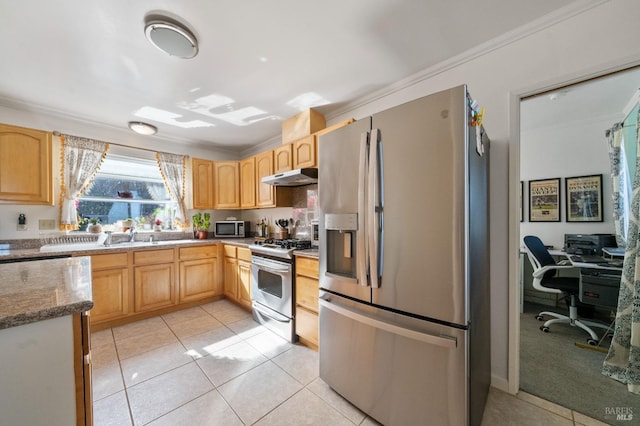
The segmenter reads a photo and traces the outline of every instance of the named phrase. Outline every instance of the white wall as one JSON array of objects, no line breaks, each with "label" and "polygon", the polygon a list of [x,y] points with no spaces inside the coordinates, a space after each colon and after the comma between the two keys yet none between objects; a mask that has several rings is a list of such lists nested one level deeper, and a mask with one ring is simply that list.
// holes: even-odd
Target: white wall
[{"label": "white wall", "polygon": [[527,27],[528,33],[513,34],[512,42],[488,44],[476,52],[470,52],[398,83],[386,91],[375,94],[358,104],[346,106],[341,113],[329,117],[329,125],[351,117],[358,119],[401,103],[463,83],[468,84],[472,95],[481,105],[486,107],[485,126],[492,141],[491,152],[491,323],[492,371],[493,385],[515,393],[518,385],[518,266],[517,257],[519,246],[518,192],[519,180],[519,97],[548,89],[640,63],[639,25],[640,3],[636,0],[614,0],[610,1],[578,1],[554,22],[554,17]]},{"label": "white wall", "polygon": [[[587,233],[615,233],[612,214],[610,169],[607,142],[603,132],[624,117],[621,111],[619,116],[591,118],[579,122],[565,123],[559,126],[533,129],[520,132],[520,178],[524,183],[524,220],[520,227],[520,238],[529,235],[536,235],[547,245],[551,245],[560,250],[564,244],[564,234]],[[603,174],[603,222],[566,222],[566,195],[564,178],[568,177]],[[528,180],[561,178],[561,222],[528,222]]]}]

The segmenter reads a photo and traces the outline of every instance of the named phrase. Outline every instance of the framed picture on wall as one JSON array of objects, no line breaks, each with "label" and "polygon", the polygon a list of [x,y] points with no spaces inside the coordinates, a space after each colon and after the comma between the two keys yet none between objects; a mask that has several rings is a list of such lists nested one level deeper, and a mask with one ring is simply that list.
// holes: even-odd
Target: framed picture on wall
[{"label": "framed picture on wall", "polygon": [[552,178],[554,179],[534,180],[529,181],[529,222],[560,222],[561,209],[560,186],[560,178]]},{"label": "framed picture on wall", "polygon": [[519,196],[519,208],[520,214],[519,219],[520,217],[520,222],[524,222],[524,181],[520,181]]},{"label": "framed picture on wall", "polygon": [[566,222],[603,222],[602,201],[603,197],[602,182],[602,174],[597,175],[570,177],[565,179],[566,209]]}]

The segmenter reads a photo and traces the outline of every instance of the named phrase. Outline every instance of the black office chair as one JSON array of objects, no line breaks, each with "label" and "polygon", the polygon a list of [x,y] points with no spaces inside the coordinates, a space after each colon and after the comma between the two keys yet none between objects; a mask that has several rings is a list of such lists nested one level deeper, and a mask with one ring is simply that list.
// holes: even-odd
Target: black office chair
[{"label": "black office chair", "polygon": [[580,278],[557,276],[557,271],[561,269],[570,269],[575,267],[563,262],[557,263],[539,238],[535,236],[525,236],[524,241],[529,260],[533,267],[533,286],[536,290],[549,293],[562,294],[569,299],[569,316],[547,311],[540,312],[536,317],[541,322],[546,315],[554,318],[546,321],[540,328],[543,332],[549,332],[549,325],[556,323],[566,323],[572,326],[576,326],[586,331],[591,337],[586,341],[591,345],[598,345],[598,335],[589,327],[609,328],[605,325],[578,318],[578,308],[576,304],[576,296],[579,295]]}]

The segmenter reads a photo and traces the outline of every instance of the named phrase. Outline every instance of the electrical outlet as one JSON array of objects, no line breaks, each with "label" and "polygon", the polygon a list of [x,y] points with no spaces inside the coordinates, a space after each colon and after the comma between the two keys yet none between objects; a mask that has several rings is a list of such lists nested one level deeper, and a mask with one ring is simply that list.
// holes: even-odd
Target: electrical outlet
[{"label": "electrical outlet", "polygon": [[39,230],[54,230],[55,228],[55,219],[39,219],[38,222],[39,226]]}]

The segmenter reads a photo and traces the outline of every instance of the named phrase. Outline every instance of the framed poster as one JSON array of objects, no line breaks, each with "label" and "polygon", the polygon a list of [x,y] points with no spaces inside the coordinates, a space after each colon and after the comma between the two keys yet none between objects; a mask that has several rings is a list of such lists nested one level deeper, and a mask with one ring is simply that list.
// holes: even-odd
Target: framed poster
[{"label": "framed poster", "polygon": [[529,181],[529,222],[560,222],[560,216],[561,212],[560,205],[561,201],[560,194],[560,178],[552,178],[554,179],[535,180]]},{"label": "framed poster", "polygon": [[566,222],[603,222],[602,201],[603,197],[602,182],[602,174],[597,175],[571,177],[565,179],[566,208]]},{"label": "framed poster", "polygon": [[524,222],[524,181],[520,181],[519,196],[519,212],[520,210],[519,218],[520,222]]}]

